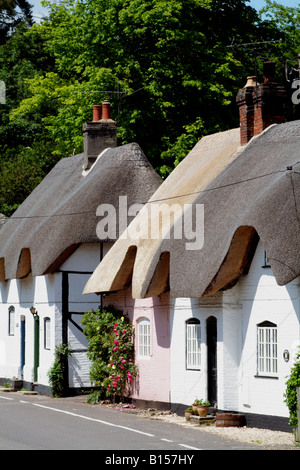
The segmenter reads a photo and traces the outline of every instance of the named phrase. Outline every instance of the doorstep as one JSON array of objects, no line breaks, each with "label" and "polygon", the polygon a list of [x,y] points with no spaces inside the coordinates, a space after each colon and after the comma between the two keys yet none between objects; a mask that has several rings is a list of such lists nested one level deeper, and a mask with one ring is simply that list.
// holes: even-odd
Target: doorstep
[{"label": "doorstep", "polygon": [[0,392],[8,392],[6,393],[11,392],[15,392],[15,389],[10,387],[4,387],[0,386]]},{"label": "doorstep", "polygon": [[205,425],[214,425],[216,419],[214,415],[208,415],[204,417],[201,417],[196,415],[192,415],[189,420],[190,423],[193,424],[200,426]]}]

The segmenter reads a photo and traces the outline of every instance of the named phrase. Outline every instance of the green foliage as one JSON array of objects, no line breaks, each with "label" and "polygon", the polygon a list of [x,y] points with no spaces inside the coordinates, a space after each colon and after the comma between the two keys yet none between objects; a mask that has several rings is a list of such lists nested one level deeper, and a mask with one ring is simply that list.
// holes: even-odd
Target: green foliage
[{"label": "green foliage", "polygon": [[65,390],[65,374],[67,370],[67,357],[71,355],[71,353],[68,345],[64,344],[55,347],[55,358],[54,362],[52,366],[48,371],[49,385],[51,390],[54,397],[63,397]]},{"label": "green foliage", "polygon": [[297,409],[298,406],[297,401],[297,388],[300,388],[300,348],[297,354],[295,363],[291,370],[290,375],[286,383],[286,390],[284,395],[285,399],[285,403],[287,404],[289,411],[289,422],[290,426],[294,429],[298,426]]},{"label": "green foliage", "polygon": [[265,15],[275,26],[281,33],[283,39],[276,46],[276,55],[283,57],[287,60],[295,58],[299,53],[300,39],[299,20],[300,22],[300,6],[296,7],[283,6],[280,2],[270,0],[266,0],[266,6],[261,10]]},{"label": "green foliage", "polygon": [[26,0],[0,0],[0,44],[3,44],[7,39],[13,32],[18,25],[23,22],[30,24],[32,23],[31,8],[30,3]]},{"label": "green foliage", "polygon": [[134,363],[134,357],[133,328],[127,317],[123,315],[122,311],[117,310],[112,306],[85,313],[82,320],[84,327],[84,332],[89,341],[88,350],[88,356],[92,363],[90,371],[91,380],[100,390],[93,393],[89,401],[94,402],[106,397],[111,397],[114,399],[117,395],[121,399],[129,396],[134,379],[137,373],[137,369]]},{"label": "green foliage", "polygon": [[[39,162],[26,188],[26,176],[22,191],[8,177],[7,166],[0,168],[0,211],[9,216],[12,211],[59,159],[83,152],[82,124],[92,118],[92,105],[109,98],[112,108],[112,117],[119,122],[118,131],[119,145],[134,141],[139,143],[151,163],[163,177],[167,176],[202,136],[238,126],[238,111],[235,101],[236,92],[245,82],[246,76],[255,73],[254,49],[242,47],[243,43],[278,40],[263,47],[259,54],[275,60],[294,57],[299,52],[299,9],[280,8],[276,2],[267,1],[268,20],[264,22],[246,0],[93,0],[80,1],[63,0],[59,2],[43,1],[49,10],[48,18],[37,24],[21,21],[6,35],[0,50],[0,79],[6,83],[6,105],[0,105],[0,159],[18,167],[18,172],[27,175],[32,156],[41,152],[46,163]],[[4,4],[26,4],[26,0],[3,0]],[[256,64],[259,74],[263,62],[260,58]],[[16,194],[15,201],[3,187]]]},{"label": "green foliage", "polygon": [[245,5],[244,0],[221,1],[187,0],[89,0],[83,3],[67,0],[58,3],[46,2],[50,10],[49,20],[33,26],[32,33],[42,38],[44,51],[56,61],[52,70],[24,81],[29,94],[11,114],[12,121],[21,116],[33,120],[38,116],[54,144],[53,153],[67,156],[81,150],[81,124],[90,117],[92,104],[109,97],[115,119],[120,120],[119,135],[120,144],[135,140],[140,144],[153,165],[167,175],[200,136],[215,130],[217,120],[221,130],[238,124],[238,114],[234,100],[237,90],[253,66],[241,50],[233,52],[228,46],[233,39],[237,43],[262,39],[270,34],[270,28],[260,22],[255,10]]},{"label": "green foliage", "polygon": [[206,406],[210,406],[210,402],[202,399],[197,399],[197,398],[195,399],[193,404],[195,405]]}]

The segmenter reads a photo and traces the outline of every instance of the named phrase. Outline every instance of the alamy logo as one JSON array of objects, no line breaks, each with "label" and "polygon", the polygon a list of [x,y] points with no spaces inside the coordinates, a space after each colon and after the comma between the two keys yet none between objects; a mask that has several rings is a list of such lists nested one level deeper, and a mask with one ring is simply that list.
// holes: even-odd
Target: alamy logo
[{"label": "alamy logo", "polygon": [[4,82],[0,80],[0,104],[6,104],[6,87]]},{"label": "alamy logo", "polygon": [[293,81],[291,86],[292,90],[296,90],[292,93],[292,103],[296,105],[300,103],[300,79],[297,79]]},{"label": "alamy logo", "polygon": [[[96,215],[102,217],[97,225],[96,232],[99,239],[116,239],[117,235],[117,224],[119,227],[120,239],[130,239],[134,241],[141,239],[151,239],[155,240],[164,239],[182,239],[186,240],[185,247],[188,250],[198,250],[202,248],[204,243],[204,204],[185,204],[182,206],[179,204],[173,204],[149,202],[146,204],[134,204],[128,207],[127,200],[127,196],[119,196],[119,203],[118,212],[112,204],[102,204],[97,208]],[[133,217],[132,222],[128,225],[128,217]],[[139,213],[140,217],[135,218]]]}]

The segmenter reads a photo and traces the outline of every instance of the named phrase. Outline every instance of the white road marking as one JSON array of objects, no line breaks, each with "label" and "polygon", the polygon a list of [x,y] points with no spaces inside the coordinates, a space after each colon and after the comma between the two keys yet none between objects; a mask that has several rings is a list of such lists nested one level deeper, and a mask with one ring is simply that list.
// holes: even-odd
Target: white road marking
[{"label": "white road marking", "polygon": [[178,445],[188,449],[195,450],[203,450],[203,449],[198,448],[183,444],[180,444]]},{"label": "white road marking", "polygon": [[39,407],[58,412],[66,414],[83,419],[84,419],[96,422],[110,426],[115,427],[122,429],[151,437],[154,437],[154,435],[149,433],[144,432],[136,429],[123,426],[115,424],[105,421],[99,419],[93,418],[63,410],[39,404],[32,403],[34,404],[32,405]]},{"label": "white road marking", "polygon": [[[19,400],[20,403],[28,404],[53,411],[73,416],[91,421],[97,422],[102,424],[110,426],[115,427],[147,436],[152,437],[156,437],[152,434],[148,433],[132,428],[120,425],[115,424],[102,420],[86,416],[55,408],[43,405],[22,400]],[[187,445],[183,444],[178,444],[178,445],[187,449],[196,450],[202,450],[202,449]],[[9,397],[5,397],[0,394],[0,398],[7,400],[14,401],[14,398]],[[172,443],[173,441],[165,438],[161,438],[161,441]]]},{"label": "white road marking", "polygon": [[13,401],[14,399],[10,397],[5,397],[1,395],[0,394],[0,398],[5,399],[3,400],[8,400]]}]

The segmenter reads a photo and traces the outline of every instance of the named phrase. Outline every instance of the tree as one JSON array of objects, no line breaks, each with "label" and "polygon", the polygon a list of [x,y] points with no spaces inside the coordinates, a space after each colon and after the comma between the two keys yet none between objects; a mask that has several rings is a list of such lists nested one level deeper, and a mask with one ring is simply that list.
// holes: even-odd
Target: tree
[{"label": "tree", "polygon": [[81,150],[81,122],[90,116],[92,103],[106,98],[110,99],[115,117],[120,121],[119,136],[121,144],[134,140],[139,142],[153,165],[166,175],[190,148],[202,135],[237,125],[238,115],[234,101],[235,94],[241,82],[249,72],[245,52],[237,54],[227,46],[233,41],[239,43],[269,36],[273,30],[269,25],[261,22],[253,9],[245,5],[245,0],[232,0],[225,2],[218,0],[91,0],[82,3],[65,0],[58,5],[48,3],[50,10],[49,19],[35,28],[44,39],[46,51],[56,60],[53,72],[29,80],[29,86],[32,96],[22,102],[18,109],[12,113],[13,118],[42,112],[42,121],[57,146],[54,152],[69,154]]},{"label": "tree", "polygon": [[[89,0],[82,2],[63,0],[58,3],[44,1],[49,9],[49,18],[20,33],[16,32],[5,46],[19,57],[20,70],[15,70],[17,79],[12,76],[7,109],[3,116],[0,138],[4,143],[4,159],[23,153],[24,147],[30,147],[34,153],[38,147],[47,149],[47,170],[50,162],[82,151],[82,123],[91,119],[92,105],[110,99],[113,118],[119,121],[118,136],[120,145],[134,141],[139,143],[152,164],[163,177],[167,176],[201,137],[207,134],[238,126],[238,112],[235,101],[237,90],[244,84],[246,76],[260,70],[260,63],[255,58],[256,52],[243,44],[263,42],[269,58],[276,57],[277,49],[272,40],[285,39],[287,33],[282,25],[273,19],[262,21],[256,11],[247,4],[247,0]],[[12,67],[4,51],[0,58],[8,75]]]},{"label": "tree", "polygon": [[276,27],[281,33],[281,40],[274,45],[274,57],[280,58],[282,66],[282,75],[291,98],[289,101],[289,105],[286,114],[288,120],[300,119],[300,112],[299,105],[293,105],[292,95],[295,90],[294,90],[292,85],[294,80],[299,80],[300,76],[300,63],[299,59],[300,49],[300,33],[299,29],[300,13],[300,7],[292,7],[284,6],[277,2],[276,1],[266,0],[266,5],[262,12],[265,16],[271,20]]},{"label": "tree", "polygon": [[270,0],[266,0],[266,5],[261,12],[271,21],[282,34],[282,40],[276,46],[276,50],[277,56],[283,57],[287,60],[293,60],[300,52],[300,33],[299,29],[300,13],[300,7],[292,7],[284,6],[277,2]]},{"label": "tree", "polygon": [[42,39],[38,34],[25,23],[19,23],[14,32],[0,48],[0,81],[5,84],[6,93],[5,100],[0,105],[0,207],[2,212],[9,216],[24,200],[57,161],[52,154],[51,142],[43,124],[41,115],[36,112],[32,115],[20,115],[14,120],[10,120],[10,114],[13,109],[19,106],[20,102],[28,96],[29,90],[26,80],[38,76],[41,69],[46,70],[51,66],[51,60],[43,50]]},{"label": "tree", "polygon": [[13,33],[16,28],[21,22],[25,22],[28,24],[32,24],[32,19],[31,6],[27,0],[0,0],[0,45],[5,43],[9,36]]}]

